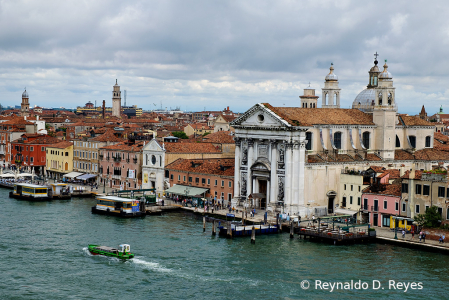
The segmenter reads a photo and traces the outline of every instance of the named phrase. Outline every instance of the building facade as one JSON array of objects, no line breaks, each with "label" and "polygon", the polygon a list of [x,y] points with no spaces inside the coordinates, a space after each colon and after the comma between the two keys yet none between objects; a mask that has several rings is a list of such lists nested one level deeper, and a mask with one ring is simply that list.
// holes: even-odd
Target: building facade
[{"label": "building facade", "polygon": [[56,180],[62,180],[64,175],[69,173],[73,171],[73,142],[64,141],[58,143],[47,146],[46,151],[46,167],[47,177],[52,178]]}]

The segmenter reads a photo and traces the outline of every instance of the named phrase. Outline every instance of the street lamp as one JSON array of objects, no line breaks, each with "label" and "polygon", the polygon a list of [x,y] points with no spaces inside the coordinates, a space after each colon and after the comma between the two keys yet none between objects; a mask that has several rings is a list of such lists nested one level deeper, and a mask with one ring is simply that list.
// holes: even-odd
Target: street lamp
[{"label": "street lamp", "polygon": [[394,239],[398,240],[396,239],[398,239],[397,236],[397,226],[396,221],[397,219],[396,218],[398,217],[394,216],[393,215],[394,225],[394,230],[395,234]]},{"label": "street lamp", "polygon": [[106,179],[103,179],[103,185],[104,183],[103,190],[103,194],[105,194],[105,187]]}]

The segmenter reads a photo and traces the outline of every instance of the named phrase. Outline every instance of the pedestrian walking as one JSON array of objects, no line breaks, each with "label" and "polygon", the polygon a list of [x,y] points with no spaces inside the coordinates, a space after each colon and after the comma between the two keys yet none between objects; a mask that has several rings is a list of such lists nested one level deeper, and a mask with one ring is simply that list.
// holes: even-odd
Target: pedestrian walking
[{"label": "pedestrian walking", "polygon": [[419,233],[419,242],[421,242],[423,233],[421,230]]},{"label": "pedestrian walking", "polygon": [[404,229],[402,231],[402,238],[405,239],[405,235],[406,233]]},{"label": "pedestrian walking", "polygon": [[414,240],[414,236],[415,234],[413,230],[411,234],[412,234],[412,236],[411,240]]},{"label": "pedestrian walking", "polygon": [[443,234],[442,237],[442,243],[444,243],[445,238],[445,234]]},{"label": "pedestrian walking", "polygon": [[426,234],[423,232],[422,236],[423,242],[424,244],[425,242]]}]

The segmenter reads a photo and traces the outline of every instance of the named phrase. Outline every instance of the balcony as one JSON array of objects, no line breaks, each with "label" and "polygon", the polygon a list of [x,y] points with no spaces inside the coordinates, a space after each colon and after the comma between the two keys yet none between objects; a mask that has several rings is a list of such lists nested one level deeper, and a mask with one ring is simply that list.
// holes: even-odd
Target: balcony
[{"label": "balcony", "polygon": [[117,157],[113,157],[114,162],[120,162],[121,161],[121,157],[119,156],[115,156]]},{"label": "balcony", "polygon": [[98,156],[100,160],[103,160],[104,156],[103,154],[99,154]]},{"label": "balcony", "polygon": [[129,163],[130,161],[130,159],[128,157],[126,160],[126,163]]},{"label": "balcony", "polygon": [[116,179],[121,180],[121,175],[112,175],[112,179]]},{"label": "balcony", "polygon": [[110,159],[109,155],[108,157],[107,155],[106,160],[109,161]]},{"label": "balcony", "polygon": [[133,158],[133,163],[136,164],[137,162],[137,158]]},{"label": "balcony", "polygon": [[374,212],[378,212],[379,211],[379,207],[377,206],[371,206],[371,211]]}]

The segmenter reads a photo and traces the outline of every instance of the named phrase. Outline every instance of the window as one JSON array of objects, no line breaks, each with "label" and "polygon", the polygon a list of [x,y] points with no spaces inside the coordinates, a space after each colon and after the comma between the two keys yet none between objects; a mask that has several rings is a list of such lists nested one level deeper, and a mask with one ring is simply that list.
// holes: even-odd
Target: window
[{"label": "window", "polygon": [[429,208],[429,206],[427,204],[425,207],[425,211],[426,213]]},{"label": "window", "polygon": [[178,177],[178,181],[180,181],[181,176],[179,174]]},{"label": "window", "polygon": [[416,136],[408,136],[409,138],[410,144],[412,148],[416,148]]},{"label": "window", "polygon": [[171,180],[173,180],[173,174],[171,174],[170,177]]},{"label": "window", "polygon": [[408,193],[408,183],[402,183],[402,193]]},{"label": "window", "polygon": [[446,219],[449,220],[449,208],[447,208],[446,213]]},{"label": "window", "polygon": [[[31,152],[34,151],[34,147],[32,146],[30,146],[30,150]],[[430,146],[429,145],[429,147],[430,147]]]},{"label": "window", "polygon": [[218,184],[218,180],[215,180],[215,186],[219,185]]},{"label": "window", "polygon": [[438,207],[438,212],[442,219],[443,216],[442,207]]},{"label": "window", "polygon": [[425,146],[426,148],[430,148],[431,146],[431,136],[426,136],[425,141]]},{"label": "window", "polygon": [[387,201],[384,200],[384,201],[383,205],[384,203],[383,207],[386,211],[387,207]]},{"label": "window", "polygon": [[395,211],[398,211],[399,209],[399,204],[397,201],[395,204]]},{"label": "window", "polygon": [[208,177],[207,182],[207,184],[210,185],[210,179]]},{"label": "window", "polygon": [[415,189],[415,194],[420,195],[421,195],[422,191],[422,186],[420,184],[416,184]]},{"label": "window", "polygon": [[346,207],[346,197],[343,197],[342,200],[342,207]]},{"label": "window", "polygon": [[191,182],[192,182],[192,177],[189,176],[188,181]]},{"label": "window", "polygon": [[439,186],[438,189],[438,197],[445,197],[445,187],[441,186]]},{"label": "window", "polygon": [[199,183],[199,178],[197,177],[196,176],[195,183]]},{"label": "window", "polygon": [[344,184],[344,190],[346,190],[346,184]]},{"label": "window", "polygon": [[183,180],[185,183],[186,179],[186,176],[183,176]]},{"label": "window", "polygon": [[351,185],[351,191],[353,191],[353,185]]},{"label": "window", "polygon": [[348,203],[352,205],[353,203],[353,196],[350,196],[350,203]]},{"label": "window", "polygon": [[221,186],[224,187],[224,180],[221,181]]},{"label": "window", "polygon": [[206,179],[204,178],[202,178],[202,184],[205,184],[206,183]]},{"label": "window", "polygon": [[449,188],[447,188],[446,191],[446,197],[449,198]]},{"label": "window", "polygon": [[430,194],[430,186],[428,185],[423,185],[423,195],[425,196],[429,196]]},{"label": "window", "polygon": [[357,205],[360,206],[361,204],[361,199],[362,198],[358,197]]},{"label": "window", "polygon": [[415,207],[415,213],[418,214],[420,213],[420,206],[417,204]]},{"label": "window", "polygon": [[335,148],[340,149],[341,149],[341,136],[342,136],[341,132],[337,132],[335,133],[334,134],[334,144]]},{"label": "window", "polygon": [[224,200],[224,192],[221,192],[221,199]]},{"label": "window", "polygon": [[306,150],[312,150],[312,132],[306,132],[306,139],[307,143],[306,146]]},{"label": "window", "polygon": [[400,146],[400,141],[397,135],[396,136],[396,145],[395,145],[398,149]]},{"label": "window", "polygon": [[229,188],[233,187],[232,186],[232,181],[229,181]]},{"label": "window", "polygon": [[42,152],[45,151],[45,147],[42,146],[41,149]]},{"label": "window", "polygon": [[402,203],[402,212],[405,212],[406,210],[406,203]]},{"label": "window", "polygon": [[232,194],[230,193],[228,193],[228,201],[231,201],[232,199]]},{"label": "window", "polygon": [[363,132],[362,138],[363,142],[363,144],[367,150],[368,149],[370,148],[370,132],[366,131],[367,132]]},{"label": "window", "polygon": [[358,192],[362,191],[361,190],[361,186],[358,186]]}]

